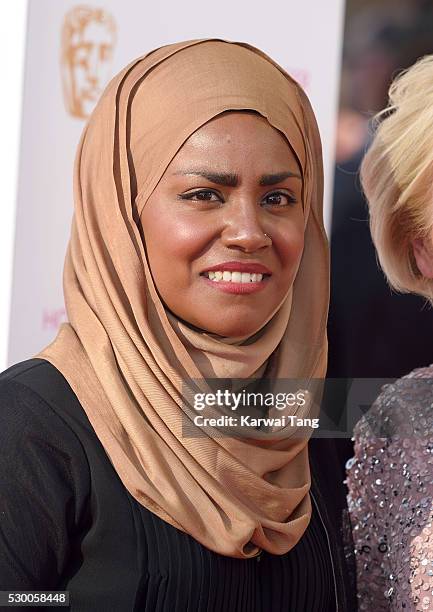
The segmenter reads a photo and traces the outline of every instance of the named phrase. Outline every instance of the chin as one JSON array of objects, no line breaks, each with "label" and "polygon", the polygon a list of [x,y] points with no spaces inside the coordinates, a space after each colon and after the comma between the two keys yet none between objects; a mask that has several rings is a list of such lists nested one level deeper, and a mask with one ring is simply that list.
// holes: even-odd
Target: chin
[{"label": "chin", "polygon": [[232,324],[218,325],[219,326],[211,325],[206,328],[210,333],[217,334],[223,337],[232,337],[243,336],[252,334],[260,328],[262,324],[257,321],[248,323],[244,321],[242,322],[233,322]]}]

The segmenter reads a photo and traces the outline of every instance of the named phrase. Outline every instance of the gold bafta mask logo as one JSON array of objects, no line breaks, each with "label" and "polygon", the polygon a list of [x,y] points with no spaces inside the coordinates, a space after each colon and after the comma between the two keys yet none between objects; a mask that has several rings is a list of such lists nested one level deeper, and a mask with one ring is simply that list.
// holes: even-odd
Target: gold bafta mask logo
[{"label": "gold bafta mask logo", "polygon": [[65,15],[63,24],[61,40],[61,66],[63,90],[66,108],[71,115],[80,118],[88,118],[110,77],[113,51],[116,40],[116,25],[113,17],[106,10],[85,6],[76,6]]}]

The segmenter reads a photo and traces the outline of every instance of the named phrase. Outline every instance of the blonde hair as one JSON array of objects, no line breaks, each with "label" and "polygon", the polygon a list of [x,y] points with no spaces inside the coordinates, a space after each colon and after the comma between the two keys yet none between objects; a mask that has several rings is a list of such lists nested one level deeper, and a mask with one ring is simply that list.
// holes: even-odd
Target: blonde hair
[{"label": "blonde hair", "polygon": [[433,230],[433,54],[420,59],[411,67],[398,75],[389,88],[389,105],[372,120],[376,129],[372,143],[361,164],[361,181],[370,208],[370,229],[381,266],[391,286],[398,291],[405,293],[412,292],[424,296],[433,304],[433,281],[422,276],[415,263],[411,241],[417,238],[426,238]]}]

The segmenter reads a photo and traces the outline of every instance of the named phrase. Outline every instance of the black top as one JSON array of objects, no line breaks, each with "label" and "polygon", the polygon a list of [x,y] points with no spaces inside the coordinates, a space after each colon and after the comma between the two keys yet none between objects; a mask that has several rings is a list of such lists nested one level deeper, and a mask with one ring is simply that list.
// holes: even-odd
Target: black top
[{"label": "black top", "polygon": [[[130,610],[148,611],[193,612],[260,611],[267,612],[356,610],[353,594],[345,584],[347,577],[340,530],[341,512],[329,481],[318,487],[312,462],[312,484],[313,513],[309,526],[298,544],[287,554],[279,556],[264,552],[257,558],[245,560],[225,557],[207,549],[190,536],[167,523],[142,506],[129,494],[116,473],[77,398],[60,372],[45,360],[32,359],[13,366],[0,375],[0,590],[69,590],[72,611],[126,612]],[[323,498],[322,489],[329,489],[331,506]],[[311,447],[330,440],[313,440],[309,443],[311,459]],[[326,463],[332,458],[327,449]]]}]

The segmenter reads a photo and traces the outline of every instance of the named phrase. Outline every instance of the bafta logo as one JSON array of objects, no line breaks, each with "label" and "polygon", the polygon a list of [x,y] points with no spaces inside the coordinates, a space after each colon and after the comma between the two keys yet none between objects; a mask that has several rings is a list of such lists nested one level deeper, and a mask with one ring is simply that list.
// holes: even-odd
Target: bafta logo
[{"label": "bafta logo", "polygon": [[106,10],[85,6],[76,6],[65,15],[61,38],[61,65],[63,92],[66,108],[72,116],[85,119],[89,116],[111,75],[111,66],[113,51],[116,40],[116,25],[112,16]]}]

